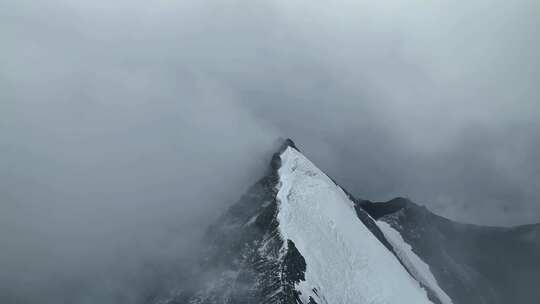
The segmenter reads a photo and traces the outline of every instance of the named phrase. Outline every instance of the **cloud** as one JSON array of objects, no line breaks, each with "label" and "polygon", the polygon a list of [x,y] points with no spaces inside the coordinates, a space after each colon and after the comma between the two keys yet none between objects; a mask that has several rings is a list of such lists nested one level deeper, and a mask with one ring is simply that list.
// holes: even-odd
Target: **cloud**
[{"label": "cloud", "polygon": [[40,302],[55,301],[114,303],[141,295],[127,282],[135,278],[154,278],[153,270],[189,257],[194,245],[206,227],[262,173],[277,136],[292,136],[306,154],[357,196],[381,201],[398,195],[407,196],[442,214],[470,222],[506,225],[538,221],[538,155],[539,74],[538,5],[535,1],[470,1],[466,3],[410,1],[336,1],[332,3],[297,1],[80,1],[58,0],[45,2],[0,0],[2,47],[0,51],[0,239],[4,249],[0,254],[2,293],[8,298],[25,296],[31,301],[41,294]]}]

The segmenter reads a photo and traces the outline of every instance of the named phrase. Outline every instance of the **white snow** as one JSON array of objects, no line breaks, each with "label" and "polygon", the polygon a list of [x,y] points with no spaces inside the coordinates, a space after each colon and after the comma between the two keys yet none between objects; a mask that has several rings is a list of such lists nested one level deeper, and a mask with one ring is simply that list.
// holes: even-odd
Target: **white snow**
[{"label": "white snow", "polygon": [[[282,164],[278,172],[280,179],[277,196],[279,203],[278,219],[280,232],[283,238],[292,240],[301,254],[306,259],[307,268],[305,273],[306,281],[300,282],[297,287],[301,294],[302,301],[306,303],[311,295],[319,304],[401,304],[406,303],[417,304],[430,303],[425,290],[409,274],[398,261],[394,255],[384,247],[357,217],[352,203],[342,189],[335,185],[330,179],[299,152],[289,147],[281,155]],[[313,292],[314,287],[318,293]]]},{"label": "white snow", "polygon": [[412,247],[404,241],[400,233],[387,223],[382,221],[378,221],[377,224],[382,231],[388,241],[389,241],[397,255],[414,277],[425,286],[426,286],[433,291],[442,304],[452,304],[452,301],[448,295],[441,289],[427,264],[412,251]]}]

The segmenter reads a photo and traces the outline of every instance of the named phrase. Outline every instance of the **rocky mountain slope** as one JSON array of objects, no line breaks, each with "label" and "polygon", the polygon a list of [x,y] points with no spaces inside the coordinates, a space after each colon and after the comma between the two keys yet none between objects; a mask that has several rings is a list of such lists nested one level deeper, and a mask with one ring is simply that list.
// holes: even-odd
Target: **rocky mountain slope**
[{"label": "rocky mountain slope", "polygon": [[267,173],[209,229],[205,239],[206,249],[201,255],[200,269],[176,290],[154,302],[162,304],[246,304],[250,303],[307,304],[438,303],[442,304],[493,303],[533,303],[540,298],[540,291],[535,286],[540,280],[540,226],[527,226],[512,228],[496,228],[459,224],[430,213],[427,209],[401,198],[384,203],[378,203],[357,199],[335,183],[303,155],[290,140],[286,140],[274,156]]}]

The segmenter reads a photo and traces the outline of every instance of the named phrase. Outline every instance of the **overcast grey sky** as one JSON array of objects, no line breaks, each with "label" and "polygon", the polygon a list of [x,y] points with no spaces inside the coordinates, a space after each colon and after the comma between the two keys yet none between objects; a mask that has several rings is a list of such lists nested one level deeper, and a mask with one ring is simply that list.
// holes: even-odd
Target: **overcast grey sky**
[{"label": "overcast grey sky", "polygon": [[[233,202],[262,173],[277,136],[292,137],[308,157],[357,196],[380,201],[403,195],[441,214],[462,221],[495,225],[510,225],[540,221],[540,59],[540,2],[534,0],[400,1],[210,0],[206,1],[0,0],[0,269],[0,292],[50,293],[77,277],[80,290],[122,290],[111,270],[120,277],[139,272],[141,262],[171,260],[188,251],[205,226]],[[74,292],[70,302],[95,303],[96,296]],[[99,294],[101,303],[114,302],[109,295]],[[110,279],[87,283],[85,278],[105,277]]]}]

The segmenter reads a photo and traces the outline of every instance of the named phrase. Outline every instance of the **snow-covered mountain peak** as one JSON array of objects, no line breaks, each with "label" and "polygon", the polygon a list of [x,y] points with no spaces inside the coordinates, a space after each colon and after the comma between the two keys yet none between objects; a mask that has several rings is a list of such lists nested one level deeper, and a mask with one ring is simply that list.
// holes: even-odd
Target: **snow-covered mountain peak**
[{"label": "snow-covered mountain peak", "polygon": [[301,299],[305,304],[312,299],[319,303],[403,303],[405,298],[407,303],[430,303],[426,292],[420,285],[407,271],[390,251],[379,241],[357,216],[354,205],[346,193],[302,154],[289,146],[281,154],[281,166],[279,170],[278,212],[279,230],[283,238],[292,241],[306,262],[305,280],[297,284]]},{"label": "snow-covered mountain peak", "polygon": [[[201,254],[201,265],[179,288],[153,302],[163,304],[400,304],[483,304],[534,303],[540,296],[535,284],[540,278],[540,269],[537,262],[540,252],[540,244],[537,237],[540,225],[534,225],[511,228],[497,228],[460,224],[438,216],[404,198],[398,198],[382,204],[358,199],[337,184],[301,153],[291,139],[281,140],[279,148],[273,156],[267,173],[259,180],[209,228],[204,243],[206,248]],[[504,260],[511,263],[499,263]]]}]

